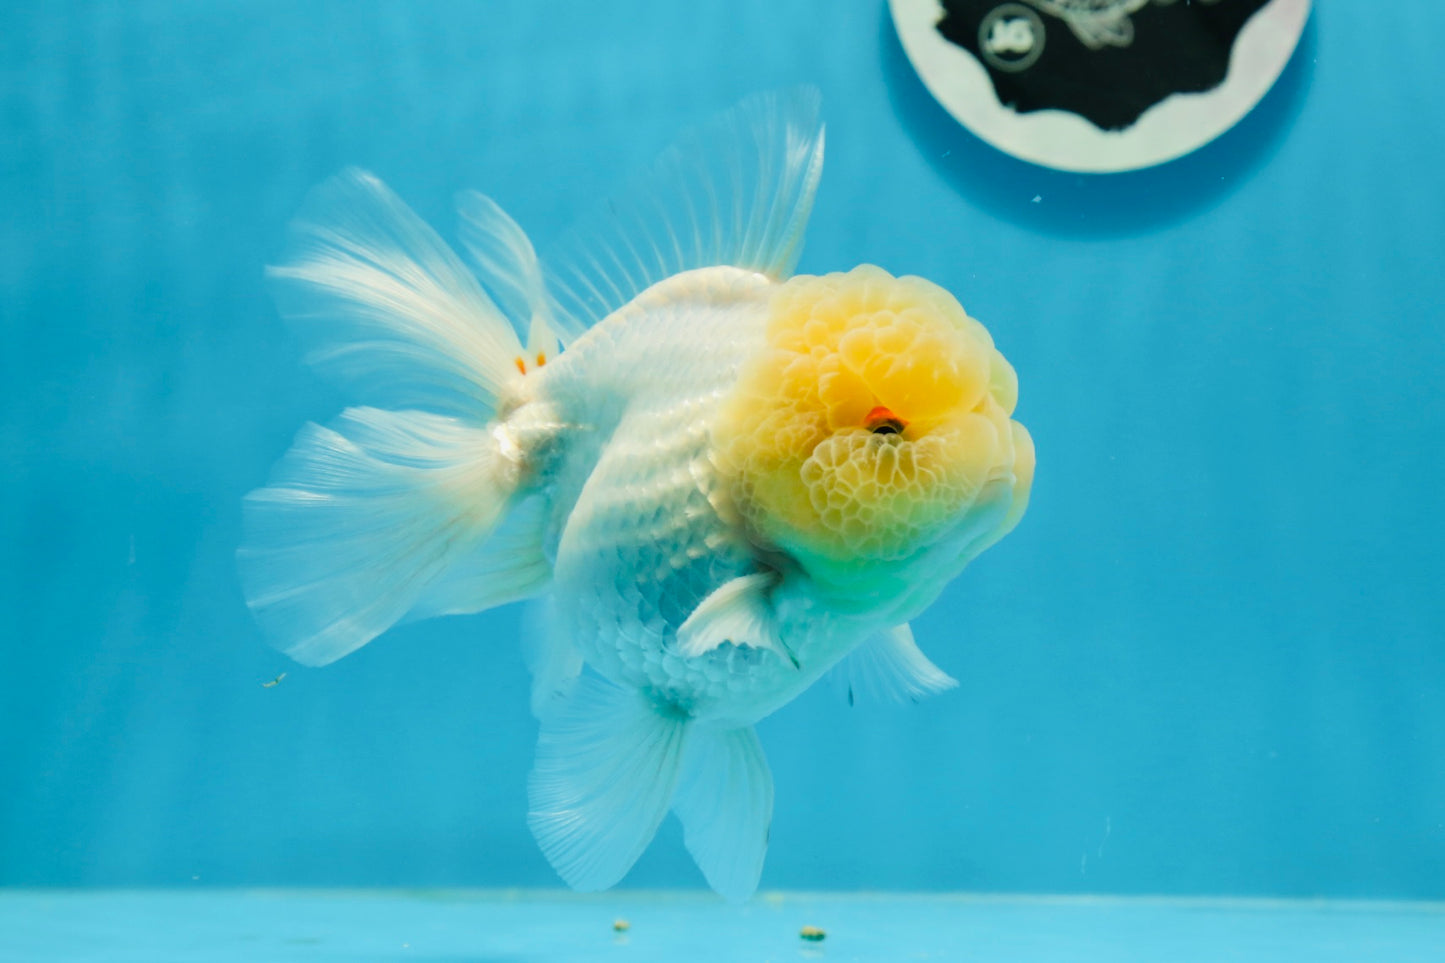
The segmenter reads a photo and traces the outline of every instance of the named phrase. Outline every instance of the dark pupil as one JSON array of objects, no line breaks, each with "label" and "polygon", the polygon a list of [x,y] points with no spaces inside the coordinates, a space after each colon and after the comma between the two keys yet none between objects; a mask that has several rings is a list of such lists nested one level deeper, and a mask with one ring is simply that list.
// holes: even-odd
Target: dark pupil
[{"label": "dark pupil", "polygon": [[903,426],[900,422],[893,419],[885,419],[871,428],[872,433],[883,435],[892,435],[901,433]]}]

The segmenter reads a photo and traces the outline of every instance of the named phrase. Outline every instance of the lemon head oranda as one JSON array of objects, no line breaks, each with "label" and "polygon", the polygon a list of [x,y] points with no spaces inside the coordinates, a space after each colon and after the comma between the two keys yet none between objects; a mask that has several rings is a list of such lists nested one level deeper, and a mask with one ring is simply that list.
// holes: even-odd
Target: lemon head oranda
[{"label": "lemon head oranda", "polygon": [[856,590],[858,580],[900,571],[940,543],[949,543],[947,577],[1016,524],[1026,505],[1034,467],[1033,445],[1025,428],[1010,418],[1017,400],[1017,378],[988,333],[945,289],[917,276],[894,277],[875,266],[863,265],[845,273],[794,277],[780,287],[771,302],[766,349],[745,366],[734,393],[724,402],[715,434],[716,450],[740,512],[754,537],[791,555],[814,577],[844,591]]}]

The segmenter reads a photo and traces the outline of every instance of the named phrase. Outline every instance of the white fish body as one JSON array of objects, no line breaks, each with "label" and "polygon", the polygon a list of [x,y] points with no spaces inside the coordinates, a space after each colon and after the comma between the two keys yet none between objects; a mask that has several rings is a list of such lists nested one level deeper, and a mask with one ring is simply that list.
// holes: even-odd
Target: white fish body
[{"label": "white fish body", "polygon": [[[671,203],[609,209],[613,238],[568,278],[548,281],[525,236],[489,199],[464,198],[467,241],[486,291],[422,223],[370,176],[350,173],[323,190],[292,264],[280,269],[283,310],[321,337],[311,360],[399,409],[350,408],[335,429],[307,428],[268,486],[248,498],[248,542],[239,555],[249,604],[286,652],[311,665],[335,660],[404,618],[473,611],[521,598],[545,596],[546,629],[528,648],[541,733],[530,788],[530,826],[555,869],[577,889],[606,889],[629,870],[670,808],[682,819],[688,847],[714,889],[740,900],[757,887],[772,809],[772,779],[751,725],[798,695],[846,656],[856,684],[915,699],[956,684],[921,655],[906,625],[965,563],[1015,525],[1025,506],[1034,457],[1026,432],[1011,420],[1014,377],[986,334],[941,288],[865,266],[847,274],[789,279],[821,166],[822,140],[815,93],[749,99],[663,158],[649,188]],[[708,164],[721,162],[727,183],[753,185],[721,197],[708,187]],[[699,222],[699,207],[733,227],[723,231]]]},{"label": "white fish body", "polygon": [[[556,423],[579,426],[563,432],[558,454],[560,475],[587,480],[575,503],[553,507],[567,519],[555,552],[551,633],[574,644],[585,662],[607,678],[676,706],[698,721],[748,726],[810,684],[845,639],[826,633],[807,636],[814,616],[806,596],[793,601],[794,612],[775,598],[777,630],[768,635],[788,637],[788,644],[751,633],[692,656],[682,653],[677,634],[707,597],[737,580],[769,579],[711,461],[710,439],[719,406],[746,359],[761,349],[768,301],[776,282],[755,272],[724,266],[693,270],[660,282],[586,335],[540,372],[536,386]],[[565,438],[587,436],[573,447]]]}]

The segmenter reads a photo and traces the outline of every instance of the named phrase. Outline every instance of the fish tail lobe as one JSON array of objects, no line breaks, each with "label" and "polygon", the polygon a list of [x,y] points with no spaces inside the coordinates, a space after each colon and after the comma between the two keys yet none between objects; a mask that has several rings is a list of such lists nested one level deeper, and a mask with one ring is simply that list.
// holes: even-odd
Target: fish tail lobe
[{"label": "fish tail lobe", "polygon": [[541,550],[542,512],[531,501],[517,502],[517,472],[488,429],[426,412],[350,408],[332,426],[307,425],[274,471],[270,484],[246,497],[243,512],[245,536],[237,561],[246,600],[272,644],[305,665],[323,665],[343,657],[403,620],[482,609],[537,593],[550,577],[550,565]]},{"label": "fish tail lobe", "polygon": [[515,408],[527,390],[526,358],[537,364],[557,349],[534,252],[521,229],[493,202],[477,194],[462,197],[464,236],[474,270],[378,179],[363,171],[348,169],[315,189],[294,225],[288,258],[268,271],[280,309],[307,348],[307,360],[359,401],[328,426],[306,425],[267,483],[244,500],[244,540],[237,559],[245,597],[272,643],[304,664],[319,665],[339,659],[402,620],[482,609],[537,594],[552,572],[542,547],[546,513],[541,496],[527,493],[528,451],[498,412]]}]

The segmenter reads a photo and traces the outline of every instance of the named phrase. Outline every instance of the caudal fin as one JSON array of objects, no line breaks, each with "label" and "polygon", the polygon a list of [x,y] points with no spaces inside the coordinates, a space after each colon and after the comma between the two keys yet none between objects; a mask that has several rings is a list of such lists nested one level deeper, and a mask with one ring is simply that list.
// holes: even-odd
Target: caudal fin
[{"label": "caudal fin", "polygon": [[354,401],[384,408],[427,410],[481,423],[491,415],[498,397],[518,374],[516,363],[524,351],[513,324],[455,252],[374,175],[350,168],[314,189],[292,227],[290,251],[285,263],[267,269],[279,307],[307,348],[307,361],[351,393]]},{"label": "caudal fin", "polygon": [[[305,664],[322,665],[348,654],[404,618],[481,609],[536,593],[551,575],[541,549],[544,513],[535,506],[517,513],[519,470],[515,453],[487,427],[500,398],[522,377],[524,348],[515,328],[524,324],[545,334],[547,321],[539,271],[518,258],[479,264],[484,279],[511,304],[541,305],[538,317],[511,318],[444,242],[373,175],[351,169],[316,189],[294,226],[292,254],[284,265],[270,269],[279,305],[308,347],[308,360],[360,400],[383,407],[351,407],[329,428],[309,424],[277,467],[268,486],[246,497],[245,541],[237,556],[246,600],[275,645]],[[490,219],[472,233],[496,232],[511,248],[530,250],[520,229],[493,204]]]},{"label": "caudal fin", "polygon": [[[237,559],[247,601],[273,643],[304,665],[323,665],[350,653],[425,604],[461,562],[479,554],[509,505],[512,472],[489,433],[444,416],[353,407],[331,427],[308,425],[274,472],[270,484],[245,498],[246,537]],[[511,587],[518,595],[527,594],[546,572],[534,570]]]}]

